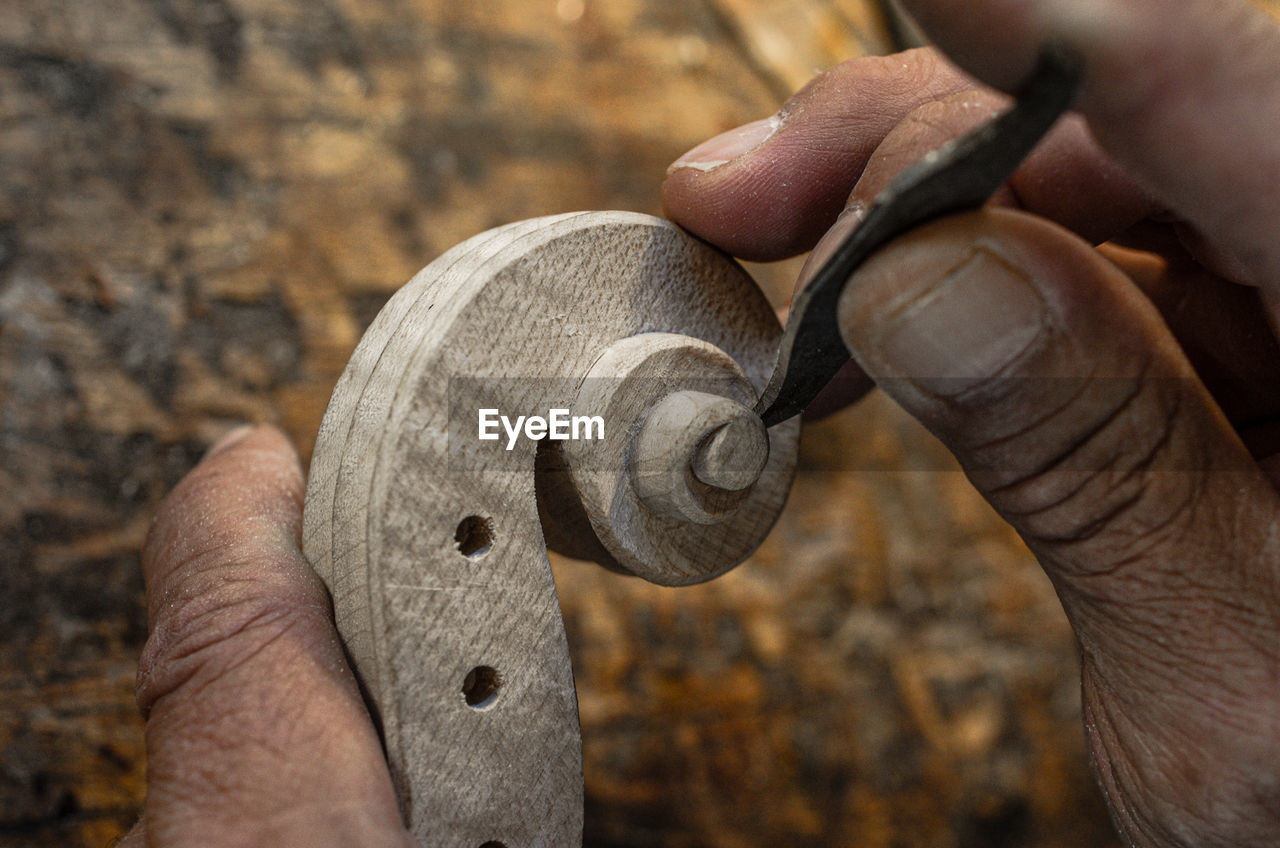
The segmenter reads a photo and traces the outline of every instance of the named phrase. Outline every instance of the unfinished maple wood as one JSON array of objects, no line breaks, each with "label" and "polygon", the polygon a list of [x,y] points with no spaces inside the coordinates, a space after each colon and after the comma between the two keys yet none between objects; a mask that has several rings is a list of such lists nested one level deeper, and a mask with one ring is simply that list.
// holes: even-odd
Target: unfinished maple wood
[{"label": "unfinished maple wood", "polygon": [[[317,439],[306,503],[304,549],[332,593],[340,632],[380,727],[406,819],[417,839],[434,846],[568,846],[580,844],[582,823],[581,750],[572,672],[545,545],[664,583],[697,583],[737,565],[761,541],[783,506],[795,464],[798,423],[783,424],[766,434],[741,420],[769,374],[780,330],[769,304],[739,266],[661,219],[630,213],[580,213],[522,222],[477,236],[445,254],[402,288],[373,322],[336,387]],[[479,409],[494,409],[515,417],[563,409],[604,419],[604,439],[559,442],[478,438]],[[692,523],[673,494],[636,493],[640,466],[666,481],[684,481],[706,514]]]},{"label": "unfinished maple wood", "polygon": [[[605,440],[565,442],[563,450],[571,470],[572,483],[596,535],[618,568],[666,586],[703,582],[735,566],[762,542],[785,499],[795,459],[794,429],[778,428],[773,450],[760,420],[749,408],[759,391],[734,358],[717,346],[687,335],[650,332],[622,339],[606,349],[588,371],[573,408],[575,413],[605,413]],[[696,463],[711,480],[700,479],[693,470]],[[741,465],[726,467],[730,459]]]},{"label": "unfinished maple wood", "polygon": [[769,455],[768,435],[762,421],[749,408],[728,398],[697,391],[680,391],[667,396],[652,408],[634,442],[630,465],[633,483],[642,501],[670,516],[701,524],[719,524],[724,514],[739,504],[707,502],[707,494],[735,495],[753,486],[766,466]]}]

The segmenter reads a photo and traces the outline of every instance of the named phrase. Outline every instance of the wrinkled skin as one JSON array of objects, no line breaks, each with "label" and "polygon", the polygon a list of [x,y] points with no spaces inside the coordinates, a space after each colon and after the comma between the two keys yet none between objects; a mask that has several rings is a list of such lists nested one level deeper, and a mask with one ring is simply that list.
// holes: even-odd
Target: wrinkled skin
[{"label": "wrinkled skin", "polygon": [[[1280,433],[1280,351],[1275,334],[1280,282],[1280,30],[1241,0],[1140,0],[907,0],[906,4],[962,71],[931,50],[848,62],[820,76],[774,115],[694,149],[672,166],[662,192],[670,217],[735,255],[763,261],[831,247],[899,169],[1000,109],[1031,67],[1039,44],[1054,38],[1081,54],[1087,69],[1078,109],[1020,169],[989,209],[936,222],[895,241],[858,270],[840,304],[839,321],[855,360],[825,399],[827,407],[850,403],[877,384],[949,445],[978,489],[1024,538],[1056,587],[1080,646],[1085,718],[1099,780],[1123,838],[1141,846],[1275,845],[1280,831]],[[278,431],[259,427],[217,447],[165,501],[144,553],[151,632],[139,676],[139,702],[148,719],[149,791],[145,814],[124,845],[412,845],[400,823],[378,742],[339,647],[326,595],[297,548],[303,481],[296,457]]]}]

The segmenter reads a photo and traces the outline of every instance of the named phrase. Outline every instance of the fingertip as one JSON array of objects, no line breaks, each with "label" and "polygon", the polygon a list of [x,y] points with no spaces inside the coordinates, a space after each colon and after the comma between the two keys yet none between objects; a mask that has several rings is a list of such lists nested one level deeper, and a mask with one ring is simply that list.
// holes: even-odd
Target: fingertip
[{"label": "fingertip", "polygon": [[727,132],[694,148],[671,164],[662,187],[662,200],[665,214],[676,223],[733,256],[750,261],[765,262],[782,259],[804,252],[818,239],[824,227],[824,214],[813,215],[814,208],[841,204],[842,200],[837,190],[824,203],[802,174],[798,176],[784,132],[784,117],[776,116]]},{"label": "fingertip", "polygon": [[297,453],[288,437],[276,426],[269,424],[244,424],[232,428],[213,443],[202,458],[202,462],[232,451],[251,450],[264,451],[297,461]]},{"label": "fingertip", "polygon": [[221,452],[233,446],[251,434],[256,427],[251,424],[242,424],[231,429],[213,443],[202,459],[209,459]]},{"label": "fingertip", "polygon": [[852,278],[838,306],[843,338],[877,377],[904,381],[895,387],[900,395],[920,395],[925,409],[941,398],[943,408],[1012,368],[1042,344],[1051,324],[1047,314],[1046,296],[1032,261],[1019,249],[1026,238],[1015,213],[994,209],[942,220],[896,240],[865,263]]},{"label": "fingertip", "polygon": [[212,465],[219,470],[220,491],[245,490],[261,491],[266,487],[274,487],[277,492],[286,496],[293,507],[300,511],[305,491],[305,480],[297,450],[285,433],[275,426],[267,424],[244,425],[230,432],[211,448],[193,473],[202,472]]},{"label": "fingertip", "polygon": [[[230,544],[294,544],[300,531],[305,481],[297,451],[284,433],[272,425],[248,425],[229,432],[179,482],[159,506],[142,551],[142,563],[149,594],[167,580],[168,574],[201,552]],[[269,529],[270,540],[260,539],[264,522]]]},{"label": "fingertip", "polygon": [[678,158],[668,169],[668,173],[683,169],[710,172],[741,158],[768,141],[782,127],[783,119],[781,113],[770,117],[754,121],[720,134],[696,146]]},{"label": "fingertip", "polygon": [[1218,470],[1240,471],[1240,485],[1262,486],[1255,463],[1156,309],[1130,277],[1076,235],[1046,220],[1012,210],[990,209],[939,220],[895,241],[864,264],[850,281],[838,306],[841,333],[857,361],[877,384],[951,448],[977,487],[1039,553],[1050,552],[1068,569],[1105,570],[1136,527],[1173,527],[1174,514]]},{"label": "fingertip", "polygon": [[672,164],[661,190],[666,215],[694,234],[733,255],[752,261],[774,261],[809,251],[839,214],[873,151],[898,121],[918,105],[969,87],[972,83],[933,51],[923,49],[885,57],[864,57],[846,62],[819,75],[786,103],[777,115],[741,126],[693,148]]},{"label": "fingertip", "polygon": [[839,187],[832,190],[829,185],[808,187],[806,180],[796,178],[793,168],[771,150],[762,149],[708,171],[684,166],[671,170],[661,189],[664,214],[685,229],[731,255],[748,261],[769,262],[789,258],[810,249],[841,209],[844,199]]}]

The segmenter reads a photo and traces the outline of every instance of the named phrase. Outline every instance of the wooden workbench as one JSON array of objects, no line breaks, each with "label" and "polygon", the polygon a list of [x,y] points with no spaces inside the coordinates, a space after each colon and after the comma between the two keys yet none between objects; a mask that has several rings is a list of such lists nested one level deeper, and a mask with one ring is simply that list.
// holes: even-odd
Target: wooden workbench
[{"label": "wooden workbench", "polygon": [[[696,141],[771,111],[815,70],[856,54],[889,49],[882,19],[863,0],[616,0],[488,0],[482,3],[344,0],[8,0],[0,24],[0,591],[0,845],[104,846],[135,820],[144,792],[145,757],[131,685],[146,626],[136,554],[155,504],[221,431],[244,419],[280,423],[306,456],[334,382],[364,327],[396,286],[452,244],[501,222],[581,208],[656,211],[664,166]],[[577,674],[584,737],[588,846],[763,846],[767,845],[1104,846],[1112,839],[1086,764],[1070,635],[1044,576],[932,439],[878,396],[807,434],[801,475],[781,523],[756,558],[725,579],[694,589],[663,590],[574,562],[555,562]],[[755,269],[775,299],[785,298],[796,264]]]}]

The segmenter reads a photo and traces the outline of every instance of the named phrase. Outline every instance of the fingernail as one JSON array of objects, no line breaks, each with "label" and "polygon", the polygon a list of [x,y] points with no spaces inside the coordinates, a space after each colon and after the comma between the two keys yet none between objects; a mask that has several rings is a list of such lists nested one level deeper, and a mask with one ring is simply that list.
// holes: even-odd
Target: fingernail
[{"label": "fingernail", "polygon": [[254,425],[246,424],[235,427],[226,433],[211,446],[204,455],[204,459],[208,459],[242,441],[255,429]]},{"label": "fingernail", "polygon": [[668,173],[681,168],[691,168],[707,171],[723,165],[758,147],[782,127],[782,119],[778,114],[770,117],[749,123],[714,137],[695,147],[678,158],[668,169]]},{"label": "fingernail", "polygon": [[[940,281],[883,326],[872,343],[891,369],[926,391],[940,397],[953,397],[1003,372],[1037,344],[1047,322],[1044,302],[1022,270],[988,248],[977,247],[944,275]],[[861,284],[855,275],[852,286]]]}]

